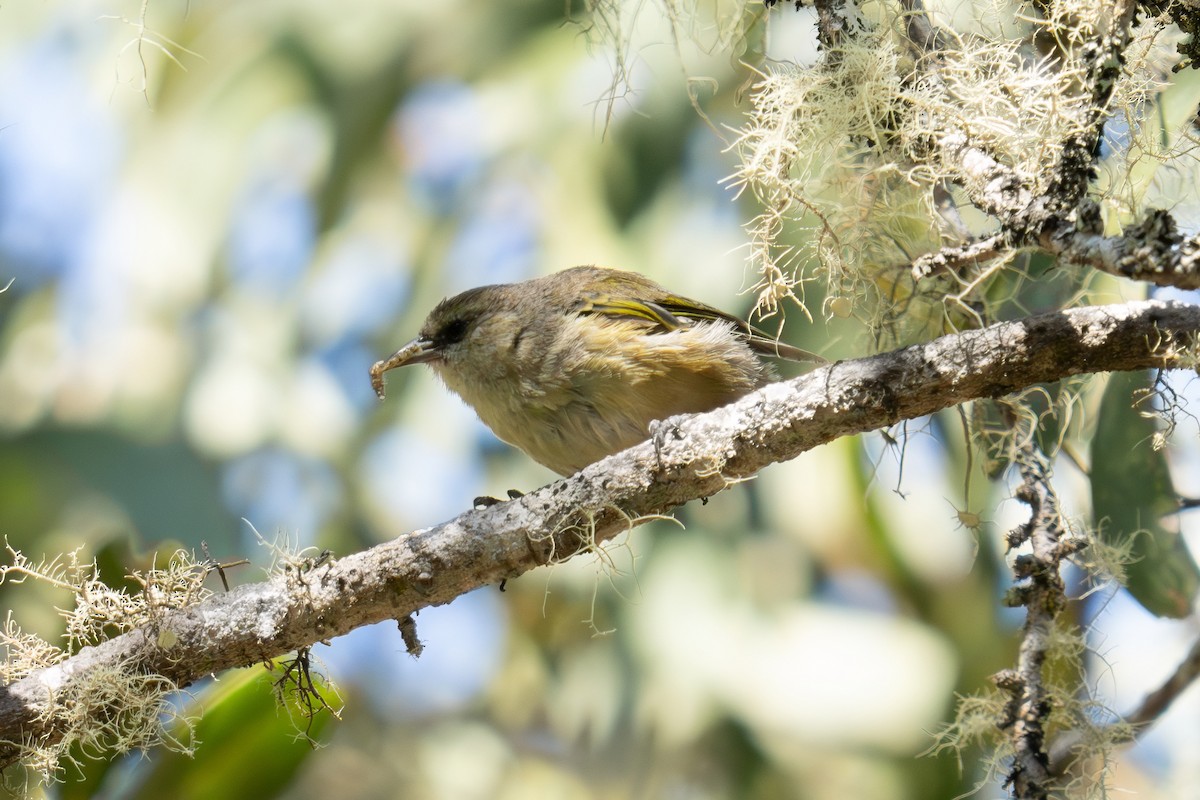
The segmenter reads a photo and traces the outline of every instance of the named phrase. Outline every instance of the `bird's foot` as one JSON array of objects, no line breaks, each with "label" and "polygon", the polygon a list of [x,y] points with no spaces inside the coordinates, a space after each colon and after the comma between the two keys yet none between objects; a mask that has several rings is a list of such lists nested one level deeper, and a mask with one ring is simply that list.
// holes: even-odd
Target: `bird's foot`
[{"label": "bird's foot", "polygon": [[[488,508],[507,501],[501,499],[489,496],[476,496],[473,501],[473,508],[478,509]],[[524,493],[514,489],[510,489],[506,492],[508,500],[515,500],[524,496]]]},{"label": "bird's foot", "polygon": [[670,440],[680,440],[684,437],[680,431],[680,423],[689,415],[677,415],[661,420],[652,420],[648,426],[655,452],[658,468],[663,469],[662,451]]}]

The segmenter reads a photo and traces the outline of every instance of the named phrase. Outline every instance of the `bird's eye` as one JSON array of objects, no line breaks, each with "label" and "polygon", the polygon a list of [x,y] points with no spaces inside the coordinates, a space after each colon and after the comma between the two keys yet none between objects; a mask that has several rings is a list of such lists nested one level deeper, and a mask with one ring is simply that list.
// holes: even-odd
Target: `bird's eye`
[{"label": "bird's eye", "polygon": [[437,336],[438,344],[442,346],[459,343],[465,338],[469,326],[467,320],[462,317],[452,320],[442,327]]}]

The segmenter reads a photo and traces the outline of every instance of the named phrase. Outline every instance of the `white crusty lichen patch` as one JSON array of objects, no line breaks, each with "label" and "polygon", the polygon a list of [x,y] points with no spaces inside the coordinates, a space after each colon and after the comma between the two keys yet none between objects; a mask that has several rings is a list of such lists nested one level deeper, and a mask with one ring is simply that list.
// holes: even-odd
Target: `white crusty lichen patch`
[{"label": "white crusty lichen patch", "polygon": [[1077,337],[1081,344],[1089,348],[1095,348],[1103,346],[1121,323],[1132,317],[1136,313],[1134,309],[1122,306],[1114,308],[1106,308],[1104,313],[1094,313],[1083,316],[1070,316],[1070,321]]}]

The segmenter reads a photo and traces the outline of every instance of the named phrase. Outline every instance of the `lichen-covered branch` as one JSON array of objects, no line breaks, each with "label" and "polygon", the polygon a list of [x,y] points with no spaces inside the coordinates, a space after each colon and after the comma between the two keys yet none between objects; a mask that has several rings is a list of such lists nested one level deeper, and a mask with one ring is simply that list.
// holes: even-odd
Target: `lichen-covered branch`
[{"label": "lichen-covered branch", "polygon": [[80,701],[104,671],[161,677],[182,688],[213,672],[255,664],[384,619],[405,620],[420,608],[447,603],[467,591],[588,550],[626,530],[648,515],[667,513],[690,500],[711,495],[773,463],[792,458],[820,444],[984,397],[999,397],[1031,385],[1083,373],[1161,367],[1196,368],[1200,307],[1181,303],[1144,302],[1060,311],[948,336],[889,353],[832,364],[794,380],[772,384],[723,409],[661,425],[655,438],[513,501],[465,513],[441,525],[409,533],[365,551],[289,569],[264,582],[238,587],[186,608],[164,610],[149,623],[0,687],[0,766],[12,763],[31,747],[60,741],[65,733],[64,697]]},{"label": "lichen-covered branch", "polygon": [[[915,259],[911,269],[916,280],[984,261],[1023,247],[1039,247],[1067,262],[1154,284],[1187,289],[1200,288],[1200,237],[1185,238],[1178,233],[1174,218],[1167,211],[1152,209],[1118,236],[1105,236],[1098,207],[1084,196],[1093,174],[1103,127],[1108,118],[1112,97],[1124,63],[1135,7],[1131,0],[1118,0],[1107,7],[1090,40],[1076,46],[1077,78],[1073,98],[1059,98],[1063,108],[1074,108],[1074,121],[1065,127],[1054,158],[1045,158],[1035,174],[1026,174],[998,158],[949,117],[939,121],[942,131],[933,142],[942,159],[960,174],[960,183],[974,206],[997,219],[1002,231],[966,245],[947,247]],[[928,65],[945,45],[928,22],[919,5],[911,7],[907,33],[911,42],[923,50]],[[1090,24],[1075,26],[1080,33]]]},{"label": "lichen-covered branch", "polygon": [[[1061,68],[1070,70],[1069,92],[1058,98],[1060,140],[1053,143],[1056,152],[1042,155],[1035,174],[1022,175],[1016,170],[998,162],[986,153],[978,153],[965,128],[949,122],[939,144],[952,162],[957,163],[966,175],[983,177],[982,188],[965,183],[968,193],[981,209],[996,216],[1016,247],[1034,241],[1046,228],[1055,228],[1071,212],[1084,196],[1092,175],[1103,125],[1109,113],[1109,102],[1121,71],[1135,7],[1133,0],[1116,0],[1100,9],[1100,19],[1083,21],[1054,19],[1068,12],[1048,3],[1049,23],[1057,29],[1069,33],[1068,42],[1056,42],[1062,50]],[[1082,42],[1069,40],[1091,33],[1090,40]]]},{"label": "lichen-covered branch", "polygon": [[1020,212],[1021,224],[1026,230],[1037,230],[1044,220],[1073,209],[1084,197],[1093,174],[1103,128],[1110,112],[1110,103],[1124,64],[1136,3],[1132,0],[1115,0],[1101,8],[1098,20],[1073,20],[1069,25],[1081,35],[1091,34],[1090,40],[1068,46],[1078,52],[1073,57],[1080,65],[1076,98],[1064,98],[1065,102],[1077,101],[1076,121],[1059,145],[1056,159],[1045,166],[1051,176],[1038,202]]},{"label": "lichen-covered branch", "polygon": [[1176,42],[1177,52],[1183,57],[1183,61],[1173,68],[1176,72],[1189,68],[1194,70],[1200,68],[1200,4],[1193,2],[1174,2],[1170,0],[1146,0],[1138,4],[1150,13],[1166,15],[1185,35]]},{"label": "lichen-covered branch", "polygon": [[1161,286],[1169,286],[1188,290],[1200,288],[1200,236],[1182,237],[1170,212],[1151,208],[1138,224],[1128,227],[1121,236],[1105,237],[1064,222],[1057,230],[1043,232],[1041,244],[1047,251],[1058,254],[1066,261],[1087,265],[1108,273]]},{"label": "lichen-covered branch", "polygon": [[[920,0],[900,0],[901,12],[891,25],[837,26],[828,21],[851,19],[854,4],[818,4],[823,59],[811,68],[780,67],[756,86],[754,111],[738,142],[743,158],[733,183],[749,189],[771,210],[748,225],[755,242],[751,257],[774,295],[798,282],[804,272],[830,279],[835,295],[878,302],[856,304],[853,311],[876,323],[908,306],[890,301],[910,290],[873,294],[896,283],[894,271],[911,254],[927,253],[912,264],[917,296],[935,302],[954,284],[985,297],[991,263],[1005,263],[1017,250],[1041,248],[1068,264],[1083,265],[1165,285],[1189,286],[1197,282],[1194,249],[1165,233],[1175,225],[1129,203],[1111,203],[1108,210],[1134,219],[1123,235],[1106,237],[1098,207],[1087,195],[1095,180],[1103,130],[1118,111],[1134,129],[1152,101],[1156,78],[1153,57],[1146,55],[1161,22],[1134,28],[1134,0],[1055,0],[1037,4],[1020,36],[941,29]],[[778,239],[786,222],[831,233],[807,241],[811,257],[803,260]],[[1120,175],[1142,151],[1132,146],[1112,153],[1107,173]],[[991,219],[968,230],[958,209],[969,204]],[[1150,227],[1165,231],[1148,248]],[[951,287],[951,305],[963,300]],[[950,282],[927,279],[949,273]],[[1031,47],[1045,57],[1030,59]]]},{"label": "lichen-covered branch", "polygon": [[846,0],[814,0],[814,7],[817,13],[817,22],[818,42],[822,50],[829,54],[836,53],[836,49],[841,42],[846,30],[850,24],[846,15]]},{"label": "lichen-covered branch", "polygon": [[[1130,226],[1121,235],[1105,236],[1081,223],[1091,205],[1085,201],[1077,211],[1075,221],[1061,220],[1057,226],[1045,229],[1033,244],[1069,263],[1089,266],[1107,273],[1156,285],[1191,290],[1200,288],[1200,236],[1185,237],[1179,233],[1174,217],[1165,210],[1151,209],[1138,224]],[[965,267],[993,258],[1012,247],[1003,235],[994,235],[965,245],[945,248],[915,259],[911,267],[916,280],[945,271],[958,271]]]},{"label": "lichen-covered branch", "polygon": [[1014,573],[1019,583],[1009,593],[1006,603],[1027,609],[1016,668],[1001,671],[994,679],[998,687],[1008,695],[1005,717],[999,725],[1010,734],[1014,757],[1007,781],[1016,800],[1044,800],[1051,791],[1051,776],[1046,748],[1046,727],[1050,712],[1050,695],[1043,676],[1043,667],[1051,647],[1056,619],[1068,601],[1060,571],[1063,560],[1084,546],[1084,540],[1064,536],[1057,498],[1051,486],[1049,462],[1031,441],[1018,452],[1016,461],[1023,481],[1015,496],[1030,507],[1030,519],[1009,534],[1008,544],[1011,549],[1028,545],[1030,551],[1015,558]]}]

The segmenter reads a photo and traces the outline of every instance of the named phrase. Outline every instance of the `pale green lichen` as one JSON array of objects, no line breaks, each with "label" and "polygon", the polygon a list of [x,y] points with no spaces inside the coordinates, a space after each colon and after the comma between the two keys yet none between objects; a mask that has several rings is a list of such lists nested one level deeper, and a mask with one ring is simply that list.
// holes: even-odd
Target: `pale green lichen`
[{"label": "pale green lichen", "polygon": [[[211,593],[203,585],[209,567],[181,549],[170,556],[165,567],[133,572],[127,577],[142,588],[133,592],[109,586],[99,579],[97,563],[80,559],[80,549],[36,563],[6,542],[10,564],[0,566],[0,583],[20,584],[29,581],[69,594],[71,602],[57,609],[64,623],[61,646],[22,630],[10,612],[0,633],[0,646],[5,656],[0,668],[0,682],[11,683],[63,662],[79,650],[138,627],[159,625],[163,611],[199,603]],[[38,719],[55,735],[17,743],[22,764],[48,782],[59,778],[63,768],[79,754],[89,757],[162,745],[185,753],[191,749],[191,722],[165,700],[179,688],[167,678],[142,671],[133,662],[92,666],[73,675],[43,698]],[[156,641],[171,641],[170,632],[162,629]]]}]

